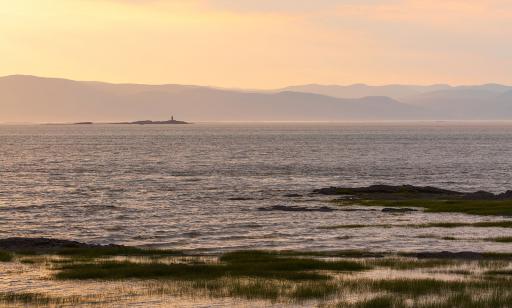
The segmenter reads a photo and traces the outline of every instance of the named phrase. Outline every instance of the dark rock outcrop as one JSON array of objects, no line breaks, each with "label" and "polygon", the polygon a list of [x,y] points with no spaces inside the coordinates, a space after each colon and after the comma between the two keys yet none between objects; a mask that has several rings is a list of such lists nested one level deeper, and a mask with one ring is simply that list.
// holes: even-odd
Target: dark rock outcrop
[{"label": "dark rock outcrop", "polygon": [[292,194],[285,194],[284,197],[293,198],[297,198],[302,197],[302,195],[294,193],[290,193]]},{"label": "dark rock outcrop", "polygon": [[483,259],[484,255],[480,253],[476,252],[467,251],[461,252],[455,252],[443,251],[441,252],[425,252],[415,253],[417,254],[413,255],[419,259],[455,259],[474,260]]},{"label": "dark rock outcrop", "polygon": [[476,191],[478,192],[468,193],[463,196],[464,199],[473,200],[484,200],[495,199],[498,197],[494,194],[486,191]]},{"label": "dark rock outcrop", "polygon": [[410,208],[386,208],[382,209],[382,212],[393,213],[401,213],[410,212],[414,212],[418,211],[418,210]]},{"label": "dark rock outcrop", "polygon": [[339,195],[345,198],[354,198],[375,200],[379,199],[384,200],[396,200],[419,199],[453,199],[476,200],[512,200],[512,189],[502,194],[495,194],[486,191],[468,192],[462,192],[450,190],[429,186],[423,186],[403,185],[399,186],[387,185],[373,185],[366,187],[357,187],[353,188],[339,187],[331,187],[314,190],[312,193],[326,195]]},{"label": "dark rock outcrop", "polygon": [[428,186],[424,186],[403,185],[399,186],[387,185],[370,185],[372,186],[364,187],[347,188],[339,187],[332,187],[320,189],[315,190],[314,192],[319,194],[332,195],[336,195],[345,194],[349,195],[360,194],[395,194],[402,193],[400,194],[413,193],[433,194],[442,195],[462,195],[463,193],[455,191],[449,190]]},{"label": "dark rock outcrop", "polygon": [[124,246],[112,245],[105,245],[89,244],[76,241],[58,239],[42,238],[28,238],[15,237],[11,238],[0,239],[0,249],[8,251],[21,251],[44,252],[50,252],[59,250],[63,249],[78,248],[107,248],[122,247]]},{"label": "dark rock outcrop", "polygon": [[337,210],[335,209],[325,206],[319,207],[308,207],[292,206],[278,205],[274,205],[276,206],[258,208],[259,211],[276,211],[297,212],[332,212]]},{"label": "dark rock outcrop", "polygon": [[507,190],[506,192],[501,194],[497,195],[498,198],[501,199],[507,200],[512,199],[512,190]]}]

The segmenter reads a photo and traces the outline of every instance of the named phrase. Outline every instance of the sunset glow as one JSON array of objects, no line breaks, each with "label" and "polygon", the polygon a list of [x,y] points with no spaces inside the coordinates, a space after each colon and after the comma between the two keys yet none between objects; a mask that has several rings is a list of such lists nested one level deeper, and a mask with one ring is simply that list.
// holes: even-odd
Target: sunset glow
[{"label": "sunset glow", "polygon": [[346,84],[361,82],[373,84],[401,83],[418,84],[440,83],[469,84],[493,82],[512,83],[510,72],[512,68],[512,2],[504,0],[471,1],[374,0],[356,1],[330,0],[314,1],[282,0],[278,1],[176,0],[0,0],[0,75],[22,74],[117,82],[201,84],[226,87],[271,88],[304,83]]}]

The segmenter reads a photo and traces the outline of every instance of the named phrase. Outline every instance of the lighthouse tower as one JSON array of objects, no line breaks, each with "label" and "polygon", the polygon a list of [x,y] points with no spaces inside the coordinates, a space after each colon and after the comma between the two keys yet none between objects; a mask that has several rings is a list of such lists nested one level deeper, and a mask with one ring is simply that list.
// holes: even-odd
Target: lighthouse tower
[{"label": "lighthouse tower", "polygon": [[172,114],[171,119],[171,121],[174,121],[174,118]]}]

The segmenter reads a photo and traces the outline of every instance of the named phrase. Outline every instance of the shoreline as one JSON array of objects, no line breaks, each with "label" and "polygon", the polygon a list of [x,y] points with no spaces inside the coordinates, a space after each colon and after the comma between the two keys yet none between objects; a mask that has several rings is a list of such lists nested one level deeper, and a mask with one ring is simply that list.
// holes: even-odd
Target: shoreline
[{"label": "shoreline", "polygon": [[241,252],[267,251],[273,253],[288,255],[296,255],[361,259],[370,258],[401,257],[408,257],[420,259],[440,259],[463,260],[512,260],[512,253],[496,252],[456,251],[430,251],[428,250],[415,252],[405,251],[383,252],[360,250],[332,250],[328,251],[300,250],[269,250],[247,249],[227,251],[210,254],[200,254],[191,252],[167,249],[149,248],[111,244],[105,245],[68,240],[40,237],[11,237],[9,238],[0,238],[0,251],[16,254],[30,254],[39,255],[65,254],[70,251],[81,252],[95,251],[99,252],[104,251],[118,251],[120,255],[128,251],[131,256],[164,253],[171,251],[175,254],[186,256],[218,256],[236,251]]}]

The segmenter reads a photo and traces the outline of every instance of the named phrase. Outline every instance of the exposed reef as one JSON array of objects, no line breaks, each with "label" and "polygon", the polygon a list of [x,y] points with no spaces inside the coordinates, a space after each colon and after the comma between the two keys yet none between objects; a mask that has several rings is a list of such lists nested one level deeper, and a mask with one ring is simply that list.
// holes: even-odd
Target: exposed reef
[{"label": "exposed reef", "polygon": [[486,191],[468,192],[462,192],[427,186],[423,187],[419,186],[405,185],[401,186],[381,185],[372,185],[374,186],[352,188],[336,187],[332,187],[315,190],[314,193],[324,195],[339,196],[335,201],[340,206],[362,205],[365,206],[375,206],[384,207],[383,212],[405,212],[414,210],[414,208],[424,208],[426,212],[432,212],[439,213],[443,212],[462,213],[476,215],[512,216],[512,191],[510,190],[500,194],[494,194]]},{"label": "exposed reef", "polygon": [[353,188],[339,187],[331,187],[314,190],[314,193],[326,195],[337,195],[354,196],[360,199],[400,200],[413,199],[440,199],[485,200],[512,200],[512,189],[500,194],[494,194],[486,191],[468,192],[462,192],[429,186],[423,186],[403,185],[399,186],[387,185],[373,185],[366,187],[357,187]]},{"label": "exposed reef", "polygon": [[20,251],[43,252],[52,252],[64,249],[84,249],[107,248],[119,248],[124,246],[114,245],[108,245],[90,244],[69,240],[45,238],[28,238],[15,237],[11,238],[0,239],[0,250],[11,251]]},{"label": "exposed reef", "polygon": [[144,120],[131,122],[123,122],[111,123],[114,124],[119,124],[138,125],[155,125],[184,124],[191,124],[191,123],[183,121],[180,121],[172,119],[171,120],[161,121]]},{"label": "exposed reef", "polygon": [[257,209],[260,211],[276,211],[297,212],[332,212],[338,210],[333,208],[324,206],[320,207],[308,207],[294,206],[278,205],[274,205],[276,206],[266,207],[261,207]]}]

